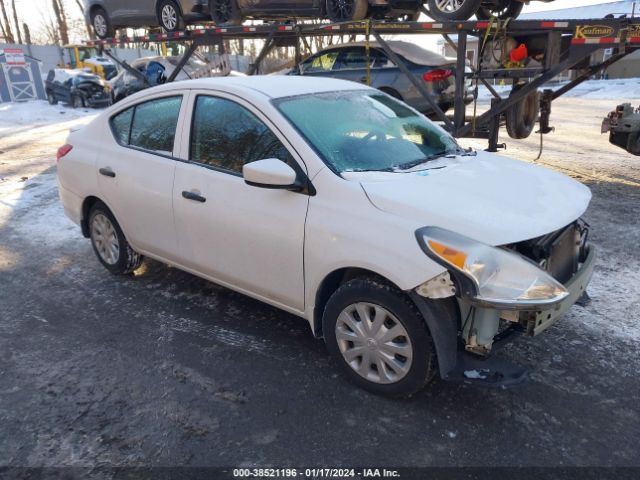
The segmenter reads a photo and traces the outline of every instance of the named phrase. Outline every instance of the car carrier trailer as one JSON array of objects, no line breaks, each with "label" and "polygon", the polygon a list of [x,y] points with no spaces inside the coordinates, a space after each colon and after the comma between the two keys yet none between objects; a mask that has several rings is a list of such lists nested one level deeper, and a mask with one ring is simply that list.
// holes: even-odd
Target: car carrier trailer
[{"label": "car carrier trailer", "polygon": [[[296,62],[301,60],[301,45],[307,45],[308,37],[327,36],[363,36],[366,40],[375,39],[389,57],[411,81],[433,109],[434,115],[453,136],[488,139],[488,152],[505,146],[498,143],[499,128],[504,123],[511,138],[527,138],[533,131],[534,125],[538,122],[540,136],[554,131],[550,124],[551,105],[554,100],[599,72],[640,48],[640,18],[607,18],[600,19],[566,20],[500,20],[451,22],[389,21],[365,21],[342,23],[273,23],[227,27],[209,26],[168,33],[162,33],[88,41],[87,45],[102,48],[107,54],[109,47],[158,42],[177,42],[185,45],[186,49],[174,73],[179,71],[197,49],[202,46],[217,46],[218,53],[224,53],[224,41],[232,39],[263,39],[265,44],[247,73],[254,74],[272,49],[279,46],[296,47]],[[431,98],[421,80],[415,77],[403,62],[390,48],[382,35],[440,35],[457,51],[456,88],[453,116],[446,115]],[[468,115],[464,95],[465,80],[471,78],[478,85],[483,83],[492,94],[490,109],[479,115]],[[466,50],[468,38],[477,38],[479,43],[478,61],[468,69]],[[565,71],[575,71],[574,77],[570,82],[555,89],[549,88],[549,82]],[[508,96],[501,96],[488,81],[496,79],[511,81],[513,86]],[[505,39],[512,39],[526,55],[523,59],[510,58],[504,46]],[[487,62],[485,52],[499,50],[502,62]],[[612,53],[606,59],[592,63],[592,55],[606,49]],[[125,68],[133,70],[126,63],[118,62]],[[457,35],[457,44],[452,39],[451,35]],[[169,77],[168,81],[175,80],[175,74]]]}]

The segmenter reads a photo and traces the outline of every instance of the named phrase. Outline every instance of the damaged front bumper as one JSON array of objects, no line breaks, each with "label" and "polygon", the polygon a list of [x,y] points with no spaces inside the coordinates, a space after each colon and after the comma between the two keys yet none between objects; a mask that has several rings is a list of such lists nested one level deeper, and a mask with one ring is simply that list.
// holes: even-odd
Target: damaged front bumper
[{"label": "damaged front bumper", "polygon": [[[528,379],[528,370],[524,367],[495,354],[496,350],[513,337],[512,332],[536,336],[557,322],[585,293],[594,271],[596,254],[596,249],[591,245],[585,245],[585,258],[577,271],[564,285],[569,294],[563,300],[546,310],[528,311],[506,311],[472,305],[461,301],[462,326],[461,333],[464,345],[458,340],[456,348],[450,343],[437,346],[439,358],[443,354],[440,374],[444,380],[486,387],[504,388],[522,383]],[[500,333],[495,334],[500,322],[510,325]],[[416,294],[416,299],[419,309],[425,298]],[[474,325],[464,321],[473,316],[477,320]],[[439,331],[434,340],[445,337]],[[453,332],[450,327],[447,337]]]},{"label": "damaged front bumper", "polygon": [[525,322],[527,333],[534,336],[542,332],[558,321],[585,293],[594,271],[596,254],[594,246],[590,245],[586,247],[587,251],[586,257],[577,273],[569,280],[564,285],[569,293],[567,297],[557,304],[550,310],[533,312],[528,312],[529,316],[521,314],[520,322]]}]

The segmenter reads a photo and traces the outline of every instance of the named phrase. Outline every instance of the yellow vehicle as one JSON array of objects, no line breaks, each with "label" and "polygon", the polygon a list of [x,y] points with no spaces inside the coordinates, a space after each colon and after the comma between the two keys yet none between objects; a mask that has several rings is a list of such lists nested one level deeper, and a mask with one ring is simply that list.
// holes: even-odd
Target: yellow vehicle
[{"label": "yellow vehicle", "polygon": [[116,65],[112,61],[105,57],[99,55],[96,48],[83,45],[67,45],[63,47],[63,60],[58,66],[62,68],[77,69],[86,69],[106,80],[113,78],[117,73]]}]

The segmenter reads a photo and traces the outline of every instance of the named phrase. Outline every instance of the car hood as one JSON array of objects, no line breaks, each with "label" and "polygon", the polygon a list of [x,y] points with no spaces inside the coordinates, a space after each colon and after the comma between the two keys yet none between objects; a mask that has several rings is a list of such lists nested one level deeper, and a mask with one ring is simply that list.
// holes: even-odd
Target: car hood
[{"label": "car hood", "polygon": [[585,212],[591,197],[591,192],[586,186],[564,175],[536,165],[506,158],[480,151],[477,155],[442,159],[424,164],[423,169],[409,172],[355,172],[343,174],[348,180],[359,180],[371,203],[380,210],[415,220],[426,226],[436,226],[451,230],[491,245],[502,245],[534,238],[551,232],[567,225],[579,218]]}]

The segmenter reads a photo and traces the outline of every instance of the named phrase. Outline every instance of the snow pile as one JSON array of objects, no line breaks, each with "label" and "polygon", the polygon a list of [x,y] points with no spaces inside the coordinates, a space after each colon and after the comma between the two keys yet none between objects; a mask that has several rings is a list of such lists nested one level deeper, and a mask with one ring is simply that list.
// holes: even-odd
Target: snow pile
[{"label": "snow pile", "polygon": [[74,109],[64,105],[65,104],[49,105],[47,101],[38,100],[18,103],[6,103],[0,104],[0,133],[9,134],[8,130],[20,126],[38,127],[49,124],[57,124],[96,115],[98,111],[93,109]]}]

